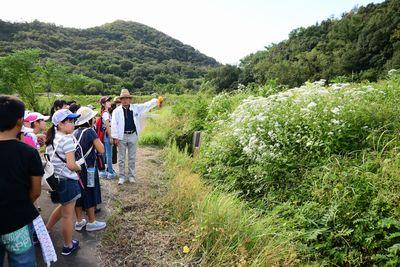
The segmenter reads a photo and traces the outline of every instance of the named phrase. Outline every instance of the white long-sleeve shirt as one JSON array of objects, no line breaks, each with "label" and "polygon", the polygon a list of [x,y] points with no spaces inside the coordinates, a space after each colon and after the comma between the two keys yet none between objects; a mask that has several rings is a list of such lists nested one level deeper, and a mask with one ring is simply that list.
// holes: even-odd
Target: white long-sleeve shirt
[{"label": "white long-sleeve shirt", "polygon": [[[111,127],[111,134],[112,138],[122,140],[124,135],[125,123],[124,113],[122,105],[121,105],[115,109],[112,114]],[[147,102],[140,104],[130,104],[129,110],[133,111],[133,116],[137,134],[139,136],[141,129],[140,123],[142,114],[148,111],[157,106],[159,100],[155,98]]]}]

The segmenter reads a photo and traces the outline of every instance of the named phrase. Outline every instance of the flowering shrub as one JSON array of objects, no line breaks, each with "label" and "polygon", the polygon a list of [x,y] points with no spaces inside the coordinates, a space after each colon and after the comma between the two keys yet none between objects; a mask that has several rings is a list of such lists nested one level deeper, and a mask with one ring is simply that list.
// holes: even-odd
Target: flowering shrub
[{"label": "flowering shrub", "polygon": [[203,145],[197,167],[209,181],[215,182],[227,190],[236,192],[266,212],[278,213],[303,233],[300,240],[304,247],[298,247],[305,262],[316,261],[320,264],[339,265],[399,264],[400,252],[396,244],[400,242],[400,213],[396,207],[400,204],[398,180],[399,157],[397,151],[400,140],[397,133],[400,126],[400,76],[391,71],[390,80],[372,84],[334,84],[324,87],[325,81],[316,82],[265,97],[248,97],[230,114],[214,118],[217,126],[208,134],[209,138]]},{"label": "flowering shrub", "polygon": [[[231,114],[228,120],[224,122],[224,129],[216,133],[204,150],[203,157],[204,174],[213,179],[224,181],[226,176],[218,170],[224,168],[231,158],[235,161],[246,162],[244,176],[234,180],[231,184],[234,190],[238,190],[252,198],[262,196],[268,193],[272,187],[292,186],[301,178],[301,174],[309,168],[317,165],[327,159],[330,155],[348,153],[360,150],[371,145],[367,138],[375,129],[393,129],[393,124],[397,116],[397,107],[387,109],[383,107],[388,95],[387,90],[369,85],[358,86],[347,84],[334,84],[329,87],[323,87],[324,81],[312,83],[267,97],[249,97]],[[215,161],[216,154],[221,155],[221,161]]]}]

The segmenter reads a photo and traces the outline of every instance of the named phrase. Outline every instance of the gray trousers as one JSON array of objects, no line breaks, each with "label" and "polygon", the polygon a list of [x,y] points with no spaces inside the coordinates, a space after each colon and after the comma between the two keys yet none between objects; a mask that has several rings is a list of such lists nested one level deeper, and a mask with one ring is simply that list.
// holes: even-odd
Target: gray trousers
[{"label": "gray trousers", "polygon": [[[118,158],[119,174],[119,178],[123,180],[127,177],[130,179],[134,177],[135,175],[135,164],[137,144],[138,137],[136,133],[132,133],[134,134],[124,134],[123,139],[124,140],[120,140],[120,143],[118,147]],[[125,176],[125,172],[126,168],[125,166],[126,160],[126,152],[128,152],[128,175],[129,176]]]}]

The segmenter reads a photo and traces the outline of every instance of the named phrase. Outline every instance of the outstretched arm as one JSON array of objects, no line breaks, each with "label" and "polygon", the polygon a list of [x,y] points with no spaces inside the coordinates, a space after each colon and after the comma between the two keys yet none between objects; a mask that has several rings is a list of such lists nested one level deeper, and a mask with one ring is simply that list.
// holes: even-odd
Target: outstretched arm
[{"label": "outstretched arm", "polygon": [[141,114],[149,111],[155,107],[159,105],[159,100],[156,98],[155,98],[151,100],[141,104],[137,104],[138,113],[140,113]]}]

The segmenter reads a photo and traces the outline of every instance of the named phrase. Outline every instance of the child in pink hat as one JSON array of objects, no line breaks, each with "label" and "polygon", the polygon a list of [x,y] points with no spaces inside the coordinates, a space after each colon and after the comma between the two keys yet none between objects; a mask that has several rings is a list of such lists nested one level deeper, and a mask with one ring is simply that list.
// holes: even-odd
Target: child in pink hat
[{"label": "child in pink hat", "polygon": [[32,131],[28,133],[24,134],[25,140],[24,142],[32,146],[37,149],[40,149],[40,146],[44,144],[45,139],[45,135],[44,135],[40,133],[46,130],[46,121],[50,118],[49,116],[45,116],[40,113],[36,112],[32,112],[24,115],[24,125],[28,126]]}]

